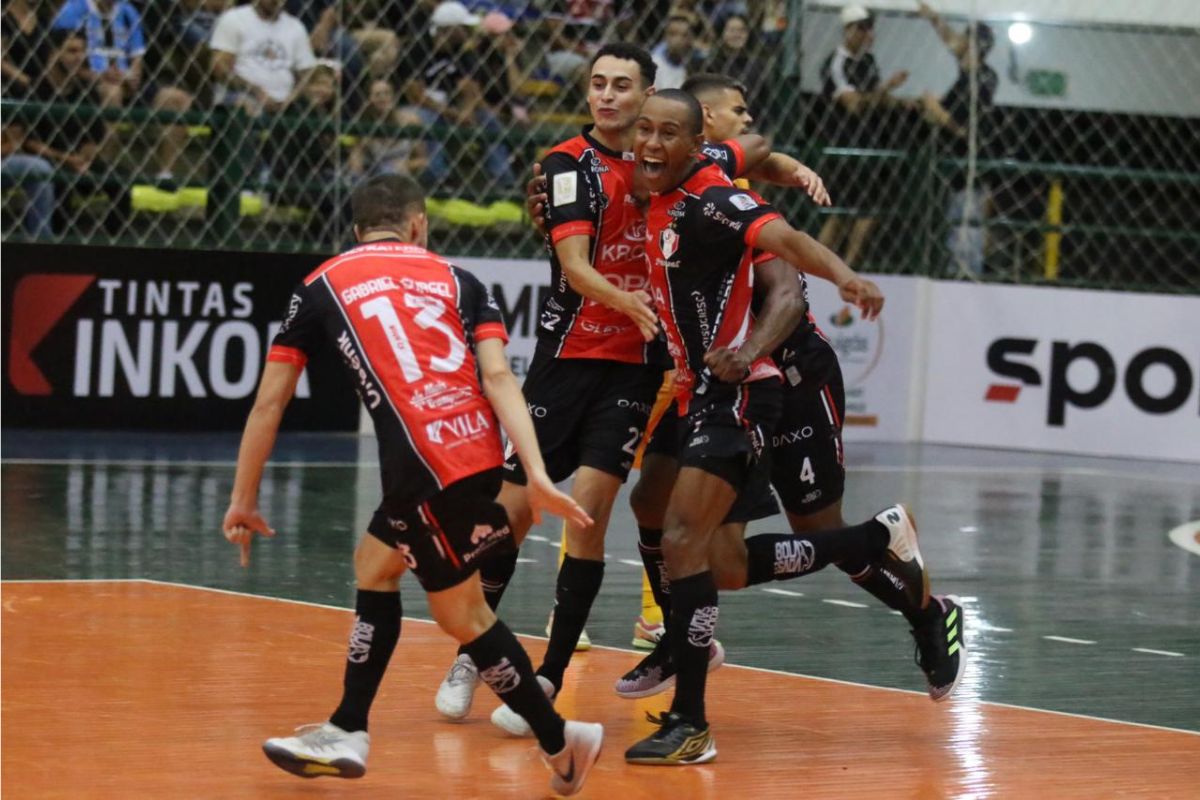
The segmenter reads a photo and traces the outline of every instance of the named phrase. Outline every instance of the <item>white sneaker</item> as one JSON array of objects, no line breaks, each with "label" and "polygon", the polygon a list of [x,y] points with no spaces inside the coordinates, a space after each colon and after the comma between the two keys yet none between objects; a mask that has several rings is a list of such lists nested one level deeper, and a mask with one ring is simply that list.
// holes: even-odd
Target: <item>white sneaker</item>
[{"label": "white sneaker", "polygon": [[930,601],[930,579],[919,548],[915,521],[907,506],[897,504],[878,513],[874,519],[884,525],[889,531],[889,545],[882,558],[874,565],[905,593],[916,608],[924,608]]},{"label": "white sneaker", "polygon": [[461,720],[469,714],[473,701],[473,696],[480,680],[478,670],[468,654],[459,654],[438,689],[435,700],[436,708],[441,715],[452,720]]},{"label": "white sneaker", "polygon": [[347,732],[329,722],[301,726],[297,731],[300,735],[293,737],[268,739],[263,745],[264,754],[280,768],[299,776],[309,778],[324,776],[347,778],[361,778],[366,772],[365,764],[369,748],[369,735],[366,731]]},{"label": "white sneaker", "polygon": [[[491,723],[511,736],[524,738],[533,736],[533,732],[527,721],[506,704],[501,704],[491,715]],[[548,679],[538,674],[537,679],[546,696],[552,700],[555,695],[554,685]]]},{"label": "white sneaker", "polygon": [[564,730],[565,746],[559,753],[552,755],[543,753],[543,759],[553,772],[550,784],[552,791],[558,795],[569,796],[578,792],[582,787],[591,768],[599,758],[602,749],[604,732],[601,724],[575,721],[566,721]]}]

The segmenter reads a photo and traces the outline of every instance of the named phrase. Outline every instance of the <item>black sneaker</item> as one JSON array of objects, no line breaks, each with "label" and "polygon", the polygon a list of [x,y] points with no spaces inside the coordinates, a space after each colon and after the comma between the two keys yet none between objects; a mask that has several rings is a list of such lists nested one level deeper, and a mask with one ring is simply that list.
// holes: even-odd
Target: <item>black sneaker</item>
[{"label": "black sneaker", "polygon": [[[621,697],[627,699],[638,699],[659,694],[674,686],[676,678],[676,670],[670,654],[670,647],[661,639],[654,649],[631,670],[618,679],[615,685],[615,691]],[[725,659],[725,650],[719,641],[714,638],[710,646],[708,671],[712,672],[721,666]]]},{"label": "black sneaker", "polygon": [[915,661],[925,674],[928,682],[928,693],[932,701],[939,702],[949,699],[964,675],[967,658],[964,633],[964,611],[954,598],[947,596],[933,596],[930,601],[939,605],[941,612],[934,620],[911,631],[916,644]]},{"label": "black sneaker", "polygon": [[706,763],[716,758],[717,750],[709,725],[700,727],[675,712],[666,712],[660,718],[647,713],[648,720],[661,726],[658,731],[629,748],[625,754],[625,761],[636,764],[659,765],[685,765]]}]

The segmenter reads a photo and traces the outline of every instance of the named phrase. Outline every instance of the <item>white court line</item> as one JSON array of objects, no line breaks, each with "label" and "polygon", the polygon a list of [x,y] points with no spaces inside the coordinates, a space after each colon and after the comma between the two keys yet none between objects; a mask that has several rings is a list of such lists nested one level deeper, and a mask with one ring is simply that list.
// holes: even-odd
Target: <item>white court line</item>
[{"label": "white court line", "polygon": [[535,564],[538,563],[537,559],[526,558],[522,557],[518,557],[516,561],[518,563],[531,563]]},{"label": "white court line", "polygon": [[1098,642],[1094,640],[1089,640],[1053,635],[1046,635],[1041,638],[1048,640],[1070,644],[1087,645],[1094,645]]},{"label": "white court line", "polygon": [[[977,474],[986,475],[1004,474],[1097,477],[1172,483],[1195,486],[1196,480],[1183,477],[1078,467],[994,466],[970,465],[876,465],[846,468],[849,473],[885,473]],[[236,460],[123,459],[106,457],[97,459],[75,458],[58,459],[50,458],[0,458],[0,465],[111,465],[142,466],[205,466],[236,467]],[[379,467],[378,461],[300,461],[268,462],[268,466],[325,468],[332,467]]]},{"label": "white court line", "polygon": [[1131,648],[1135,652],[1173,657],[1185,657],[1184,653],[1147,648]]},{"label": "white court line", "polygon": [[868,608],[870,607],[866,604],[837,599],[822,599],[823,603],[845,607],[854,608]]},{"label": "white court line", "polygon": [[546,537],[538,535],[530,534],[526,536],[527,540],[539,542],[546,542],[550,541]]},{"label": "white court line", "polygon": [[790,590],[768,587],[761,590],[762,591],[768,593],[785,596],[796,597],[803,597],[804,593]]},{"label": "white court line", "polygon": [[644,568],[644,564],[640,561],[629,559],[618,559],[619,563],[627,565],[641,569]]},{"label": "white court line", "polygon": [[[156,585],[210,592],[260,600],[287,603],[352,613],[351,608],[290,599],[146,578],[136,579],[72,579],[50,580],[2,580],[0,584],[13,582],[26,584],[124,582],[139,582]],[[1067,717],[1190,735],[1200,737],[1200,732],[1178,728],[1033,707],[988,700],[975,700],[978,705],[1008,708]],[[726,662],[725,668],[739,669],[794,678],[798,678],[859,688],[926,697],[928,692],[875,685],[773,669],[733,664]],[[644,657],[646,651],[602,645],[593,643],[592,649],[611,651]],[[405,616],[405,620],[435,625],[434,620]],[[517,634],[522,638],[546,641],[547,637],[534,634]]]}]

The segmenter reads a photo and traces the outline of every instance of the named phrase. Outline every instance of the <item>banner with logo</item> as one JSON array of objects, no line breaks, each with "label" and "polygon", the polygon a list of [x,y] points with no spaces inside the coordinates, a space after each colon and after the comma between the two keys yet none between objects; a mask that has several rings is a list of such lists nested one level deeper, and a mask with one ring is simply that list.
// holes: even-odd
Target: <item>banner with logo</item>
[{"label": "banner with logo", "polygon": [[[286,312],[292,288],[322,260],[322,256],[5,244],[4,253],[3,425],[25,427],[184,430],[240,430],[253,401],[269,344]],[[283,421],[286,429],[319,430],[355,430],[358,400],[333,348],[311,360]]]},{"label": "banner with logo", "polygon": [[864,321],[858,309],[842,301],[834,285],[821,279],[809,278],[810,309],[818,325],[837,353],[845,384],[846,406],[844,437],[845,441],[912,441],[916,436],[915,424],[919,419],[918,399],[913,391],[913,365],[920,362],[923,344],[918,336],[923,310],[922,300],[928,280],[904,276],[871,276],[886,297],[883,312],[876,321]]},{"label": "banner with logo", "polygon": [[506,347],[512,369],[518,380],[524,380],[535,349],[538,318],[543,301],[549,294],[550,268],[548,260],[513,259],[509,260],[477,258],[450,258],[453,263],[472,272],[488,287],[501,310],[509,335],[509,342]]},{"label": "banner with logo", "polygon": [[1200,298],[1060,289],[936,283],[932,291],[924,436],[927,441],[1141,458],[1200,461]]}]

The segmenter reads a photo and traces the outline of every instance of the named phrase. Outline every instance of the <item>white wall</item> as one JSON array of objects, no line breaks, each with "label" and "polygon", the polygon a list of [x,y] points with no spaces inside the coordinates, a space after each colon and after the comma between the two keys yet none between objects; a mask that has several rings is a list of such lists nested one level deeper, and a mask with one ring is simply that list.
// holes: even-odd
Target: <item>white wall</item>
[{"label": "white wall", "polygon": [[[1181,26],[1200,27],[1200,3],[1195,0],[935,0],[930,3],[940,14],[969,16],[970,15],[1000,19],[1036,19],[1054,22],[1075,21],[1109,23],[1128,23],[1155,26]],[[874,9],[885,9],[909,12],[914,11],[915,3],[911,0],[844,0],[822,0],[821,5],[839,7],[853,2]]]}]

